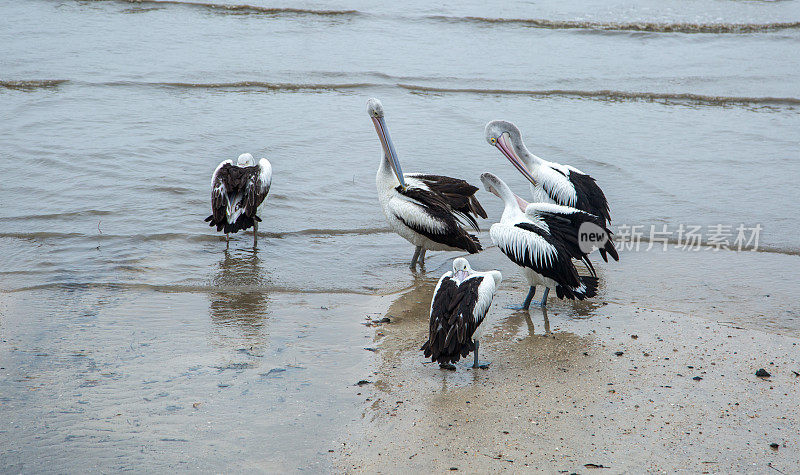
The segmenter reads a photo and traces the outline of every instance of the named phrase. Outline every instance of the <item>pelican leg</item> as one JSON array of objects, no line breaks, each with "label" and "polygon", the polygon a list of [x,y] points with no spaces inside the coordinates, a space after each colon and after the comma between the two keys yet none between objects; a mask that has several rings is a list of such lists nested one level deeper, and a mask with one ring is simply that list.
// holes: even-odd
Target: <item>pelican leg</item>
[{"label": "pelican leg", "polygon": [[544,293],[540,302],[539,301],[539,306],[543,308],[546,307],[546,303],[549,292],[549,287],[546,287]]},{"label": "pelican leg", "polygon": [[506,306],[505,308],[513,310],[528,310],[530,306],[532,300],[535,294],[536,288],[535,286],[530,286],[529,291],[526,297],[522,306]]},{"label": "pelican leg", "polygon": [[478,356],[479,345],[479,341],[475,339],[474,361],[472,367],[472,368],[487,369],[491,363],[489,362],[480,362]]},{"label": "pelican leg", "polygon": [[416,248],[410,265],[410,269],[414,270],[418,260],[422,248],[421,246],[417,246]]},{"label": "pelican leg", "polygon": [[425,255],[427,250],[423,248],[422,248],[419,262],[420,266],[424,267],[425,263]]},{"label": "pelican leg", "polygon": [[258,221],[254,221],[253,235],[254,243],[254,248],[257,244],[258,234]]},{"label": "pelican leg", "polygon": [[229,247],[229,233],[226,233],[226,251]]}]

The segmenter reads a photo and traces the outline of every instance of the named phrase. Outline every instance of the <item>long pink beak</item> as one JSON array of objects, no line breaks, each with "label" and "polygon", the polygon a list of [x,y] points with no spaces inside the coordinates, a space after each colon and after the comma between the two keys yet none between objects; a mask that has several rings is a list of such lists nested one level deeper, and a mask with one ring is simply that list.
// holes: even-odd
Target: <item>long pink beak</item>
[{"label": "long pink beak", "polygon": [[495,145],[508,159],[517,170],[521,173],[534,185],[536,185],[536,181],[522,162],[522,161],[513,150],[513,148],[506,138],[505,134],[499,137]]},{"label": "long pink beak", "polygon": [[525,212],[527,207],[530,203],[526,201],[517,195],[515,193],[514,196],[518,204],[518,205],[523,212]]}]

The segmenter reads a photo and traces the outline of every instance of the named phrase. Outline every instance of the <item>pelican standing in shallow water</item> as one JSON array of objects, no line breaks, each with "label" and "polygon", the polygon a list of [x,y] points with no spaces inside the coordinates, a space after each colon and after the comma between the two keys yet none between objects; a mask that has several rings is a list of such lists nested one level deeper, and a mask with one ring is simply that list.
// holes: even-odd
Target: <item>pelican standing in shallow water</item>
[{"label": "pelican standing in shallow water", "polygon": [[484,328],[482,324],[491,305],[494,294],[502,280],[502,274],[498,271],[479,272],[472,269],[466,258],[458,258],[453,261],[453,270],[445,273],[440,279],[434,292],[430,310],[429,335],[428,341],[421,348],[426,358],[431,357],[433,362],[438,362],[443,369],[456,369],[453,364],[473,351],[474,355],[473,368],[487,369],[489,364],[480,362],[478,356],[479,340]]},{"label": "pelican standing in shallow water", "polygon": [[[485,128],[485,136],[490,145],[497,147],[523,176],[529,180],[534,202],[551,203],[572,207],[601,218],[603,227],[607,227],[611,220],[609,206],[605,196],[593,177],[571,166],[547,161],[531,153],[524,144],[520,131],[512,122],[497,120],[488,123]],[[618,261],[619,257],[612,244],[610,249],[600,248],[600,255],[608,263],[607,254]]]},{"label": "pelican standing in shallow water", "polygon": [[235,166],[231,160],[225,160],[218,165],[212,176],[212,197],[211,201],[212,215],[204,219],[212,227],[216,226],[218,231],[224,231],[229,243],[229,234],[253,227],[254,247],[257,243],[258,224],[261,220],[258,214],[270,189],[272,178],[272,168],[270,162],[265,158],[260,159],[258,164],[254,164],[254,158],[249,152],[239,155]]},{"label": "pelican standing in shallow water", "polygon": [[[579,241],[579,229],[586,223],[605,235],[604,250],[613,249],[610,239],[610,231],[603,226],[603,221],[598,217],[574,208],[548,203],[528,203],[516,196],[504,182],[491,173],[483,173],[481,178],[486,190],[501,198],[505,206],[500,222],[492,225],[490,229],[490,238],[511,261],[522,267],[530,288],[523,305],[516,309],[528,309],[535,292],[535,285],[545,286],[545,291],[539,305],[544,307],[550,289],[555,289],[558,298],[582,300],[596,295],[598,280],[587,255],[592,249],[584,249]],[[586,264],[592,276],[580,276],[573,262],[572,258],[581,260]]]},{"label": "pelican standing in shallow water", "polygon": [[483,249],[477,237],[466,232],[462,225],[464,221],[479,232],[479,227],[473,215],[486,218],[486,213],[474,195],[478,188],[462,180],[444,176],[421,174],[403,174],[397,155],[386,125],[383,107],[378,99],[372,98],[367,103],[368,113],[373,122],[383,148],[383,155],[376,178],[379,201],[391,229],[414,245],[416,249],[409,268],[414,269],[417,263],[424,267],[425,254],[427,250],[460,250],[475,254]]}]

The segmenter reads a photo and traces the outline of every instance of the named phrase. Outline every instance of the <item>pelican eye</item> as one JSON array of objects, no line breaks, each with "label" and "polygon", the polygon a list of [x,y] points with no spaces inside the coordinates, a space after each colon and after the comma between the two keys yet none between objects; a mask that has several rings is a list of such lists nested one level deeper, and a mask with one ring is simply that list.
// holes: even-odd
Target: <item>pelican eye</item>
[{"label": "pelican eye", "polygon": [[491,138],[491,142],[494,143],[496,143],[496,138]]}]

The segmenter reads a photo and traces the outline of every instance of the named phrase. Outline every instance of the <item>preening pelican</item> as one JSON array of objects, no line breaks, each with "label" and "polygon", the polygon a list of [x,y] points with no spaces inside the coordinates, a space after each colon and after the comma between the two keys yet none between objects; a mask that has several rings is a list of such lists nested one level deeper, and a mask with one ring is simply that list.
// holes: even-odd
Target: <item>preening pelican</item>
[{"label": "preening pelican", "polygon": [[426,358],[430,357],[444,369],[456,369],[452,364],[474,351],[473,368],[488,368],[489,362],[481,363],[478,358],[479,340],[483,330],[482,324],[489,310],[494,295],[503,278],[499,271],[480,272],[472,270],[466,258],[458,258],[453,261],[453,270],[445,273],[440,279],[436,287],[431,304],[429,334],[428,340],[421,348]]},{"label": "preening pelican", "polygon": [[[602,227],[606,227],[611,222],[609,206],[605,196],[593,177],[571,166],[547,161],[531,153],[524,144],[520,131],[512,122],[497,120],[488,123],[485,128],[485,136],[490,145],[497,147],[508,159],[530,182],[534,202],[552,203],[572,207],[596,216],[602,219]],[[607,253],[615,260],[620,259],[612,244],[613,253],[604,248],[600,249],[601,256],[608,263]]]},{"label": "preening pelican", "polygon": [[443,176],[423,174],[404,174],[402,170],[384,118],[384,111],[380,101],[372,97],[367,104],[367,109],[380,139],[384,154],[376,176],[376,185],[381,206],[391,229],[417,247],[409,267],[413,270],[417,262],[424,267],[425,251],[430,250],[463,250],[473,254],[481,251],[482,247],[477,237],[466,232],[463,225],[467,224],[480,231],[474,215],[486,218],[486,213],[474,195],[478,188],[462,180]]},{"label": "preening pelican", "polygon": [[260,208],[269,192],[272,178],[272,168],[270,162],[265,158],[260,159],[258,165],[254,164],[254,158],[249,152],[239,155],[236,166],[231,160],[225,160],[218,165],[212,176],[212,195],[211,199],[212,215],[205,219],[211,227],[216,226],[218,231],[224,231],[228,240],[230,234],[253,227],[254,247],[257,243],[258,222],[262,221],[258,215]]},{"label": "preening pelican", "polygon": [[[483,173],[481,178],[486,190],[502,198],[505,206],[500,222],[492,225],[490,229],[490,238],[511,261],[522,267],[530,288],[521,309],[528,309],[535,292],[535,285],[546,287],[539,306],[545,307],[550,288],[555,289],[559,298],[582,300],[596,295],[598,280],[587,255],[593,248],[583,248],[579,238],[579,230],[585,225],[604,233],[606,247],[610,241],[610,233],[600,218],[577,209],[549,203],[528,203],[516,196],[504,182],[491,173]],[[586,264],[592,276],[580,276],[571,259],[580,259]]]}]

